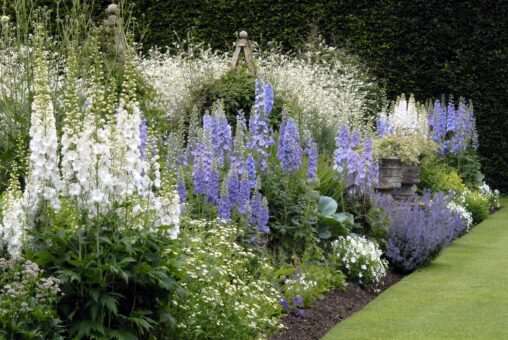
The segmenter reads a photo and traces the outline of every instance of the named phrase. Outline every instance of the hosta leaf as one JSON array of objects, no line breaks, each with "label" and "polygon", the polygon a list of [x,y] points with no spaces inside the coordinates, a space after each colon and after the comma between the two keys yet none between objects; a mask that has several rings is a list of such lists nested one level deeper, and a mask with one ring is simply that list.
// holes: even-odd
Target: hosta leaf
[{"label": "hosta leaf", "polygon": [[320,196],[318,204],[319,212],[324,215],[331,215],[335,213],[337,209],[338,205],[336,201],[330,197],[324,196]]}]

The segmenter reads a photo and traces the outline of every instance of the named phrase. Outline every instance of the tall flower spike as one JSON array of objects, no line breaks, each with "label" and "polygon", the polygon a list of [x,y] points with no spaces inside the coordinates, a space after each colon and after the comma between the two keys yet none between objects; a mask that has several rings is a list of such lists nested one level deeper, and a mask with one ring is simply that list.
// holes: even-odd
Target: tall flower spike
[{"label": "tall flower spike", "polygon": [[238,202],[238,210],[241,214],[245,214],[248,212],[246,208],[249,203],[251,186],[248,175],[246,170],[244,170],[240,183],[239,189]]},{"label": "tall flower spike", "polygon": [[221,220],[226,221],[230,221],[231,219],[231,203],[228,191],[228,182],[226,178],[222,183],[221,187],[221,191],[219,203],[218,214],[218,218]]},{"label": "tall flower spike", "polygon": [[256,164],[252,154],[249,154],[245,162],[246,163],[246,167],[250,182],[251,188],[255,188],[254,187],[256,183],[257,174],[256,173]]},{"label": "tall flower spike", "polygon": [[70,49],[67,60],[66,79],[66,89],[64,97],[64,106],[65,110],[64,123],[62,130],[63,132],[61,139],[61,152],[62,156],[61,165],[62,178],[64,183],[63,189],[66,194],[69,194],[70,186],[77,182],[76,175],[72,165],[76,156],[76,152],[78,145],[78,140],[81,129],[81,113],[76,81],[78,77],[78,70],[77,59],[73,49]]},{"label": "tall flower spike", "polygon": [[268,227],[269,217],[269,213],[268,202],[265,196],[264,198],[263,196],[261,205],[259,210],[258,223],[258,231],[268,234],[270,233],[270,228]]},{"label": "tall flower spike", "polygon": [[305,154],[307,155],[307,173],[306,171],[307,178],[307,182],[310,183],[316,180],[317,178],[317,173],[318,153],[318,149],[317,144],[313,142],[312,138],[307,138]]},{"label": "tall flower spike", "polygon": [[282,135],[279,135],[279,146],[281,149],[277,151],[277,155],[282,167],[284,173],[294,172],[301,169],[301,160],[303,151],[300,145],[300,138],[298,128],[295,121],[291,118],[287,118],[286,124]]},{"label": "tall flower spike", "polygon": [[44,36],[41,27],[38,27],[35,37],[35,46],[34,53],[35,57],[34,70],[35,85],[34,86],[34,96],[32,104],[31,126],[29,131],[30,137],[30,152],[28,178],[26,184],[24,197],[30,221],[38,214],[42,201],[47,201],[53,209],[58,209],[60,206],[58,195],[61,185],[61,181],[58,166],[59,162],[57,153],[58,143],[53,105],[50,94],[50,88],[48,78],[48,67],[47,62],[43,48],[44,44]]},{"label": "tall flower spike", "polygon": [[17,172],[16,167],[14,167],[7,191],[5,193],[2,210],[2,218],[0,221],[0,252],[4,249],[13,257],[19,256],[21,253],[22,244],[24,233],[24,224],[26,220],[25,210],[23,204],[23,194],[21,193],[19,183],[17,179]]},{"label": "tall flower spike", "polygon": [[239,194],[239,183],[238,176],[235,169],[231,168],[228,173],[227,181],[228,187],[228,192],[230,200],[231,205],[233,208],[233,206],[238,204]]}]

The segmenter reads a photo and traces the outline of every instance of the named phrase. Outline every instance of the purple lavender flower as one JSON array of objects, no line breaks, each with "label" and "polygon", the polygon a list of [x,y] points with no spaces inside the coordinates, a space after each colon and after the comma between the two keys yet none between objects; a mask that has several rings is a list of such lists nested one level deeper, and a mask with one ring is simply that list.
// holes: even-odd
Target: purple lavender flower
[{"label": "purple lavender flower", "polygon": [[193,154],[194,158],[194,162],[192,172],[192,176],[194,184],[194,190],[195,194],[207,194],[207,184],[209,180],[210,175],[212,166],[212,153],[205,143],[197,143],[194,150]]},{"label": "purple lavender flower", "polygon": [[209,180],[207,184],[207,191],[206,193],[208,202],[211,203],[216,206],[218,202],[219,194],[219,174],[216,169],[214,165],[210,173]]},{"label": "purple lavender flower", "polygon": [[303,303],[304,303],[302,298],[298,296],[296,296],[293,300],[294,304],[299,307],[303,307]]},{"label": "purple lavender flower", "polygon": [[140,139],[140,145],[139,147],[141,155],[141,159],[144,160],[146,159],[145,154],[147,146],[147,142],[148,128],[145,119],[142,119],[139,127]]},{"label": "purple lavender flower", "polygon": [[262,200],[261,204],[259,208],[258,217],[258,231],[267,234],[271,233],[270,232],[270,228],[268,227],[269,217],[269,212],[268,203],[266,197],[263,197]]},{"label": "purple lavender flower", "polygon": [[228,186],[228,190],[230,201],[231,206],[233,206],[238,205],[239,193],[239,181],[238,176],[235,169],[233,167],[228,173],[227,182]]},{"label": "purple lavender flower", "polygon": [[396,267],[404,271],[409,272],[420,266],[427,264],[446,246],[464,231],[466,225],[459,213],[449,210],[448,205],[450,198],[441,193],[432,195],[427,191],[422,198],[423,205],[416,205],[409,203],[398,203],[388,197],[378,198],[377,205],[384,209],[384,214],[392,221],[389,231],[386,255],[390,262]]},{"label": "purple lavender flower", "polygon": [[256,175],[256,164],[252,154],[251,155],[250,153],[245,162],[246,163],[246,167],[252,189],[256,184],[256,180],[257,176]]},{"label": "purple lavender flower", "polygon": [[281,307],[284,309],[288,309],[292,306],[290,304],[286,299],[282,298],[280,300]]},{"label": "purple lavender flower", "polygon": [[248,175],[246,171],[244,171],[241,179],[240,184],[238,198],[238,209],[241,214],[247,214],[246,206],[249,204],[251,187]]},{"label": "purple lavender flower", "polygon": [[184,181],[181,181],[177,186],[177,191],[180,199],[180,203],[184,204],[185,202],[186,204],[186,189],[187,191],[186,185]]},{"label": "purple lavender flower", "polygon": [[340,128],[338,137],[336,138],[337,148],[334,154],[334,167],[339,173],[343,179],[349,194],[370,194],[373,186],[377,183],[378,173],[378,164],[373,160],[372,151],[372,140],[368,139],[364,140],[364,149],[362,156],[354,149],[360,146],[361,138],[360,133],[352,133],[346,128]]},{"label": "purple lavender flower", "polygon": [[300,138],[297,123],[291,118],[287,118],[283,131],[283,135],[279,135],[279,149],[277,153],[278,158],[281,163],[282,169],[284,173],[294,172],[301,169],[301,160],[303,152],[300,143]]},{"label": "purple lavender flower", "polygon": [[391,133],[392,131],[391,127],[390,127],[388,122],[380,118],[377,118],[376,121],[376,127],[378,134],[379,137],[382,137],[387,135]]},{"label": "purple lavender flower", "polygon": [[228,184],[226,179],[222,184],[221,189],[221,193],[219,203],[218,214],[218,218],[225,221],[230,221],[231,219],[231,204],[229,195],[228,190]]},{"label": "purple lavender flower", "polygon": [[273,87],[270,83],[265,83],[264,86],[264,108],[265,112],[269,114],[272,111],[274,102],[274,92]]},{"label": "purple lavender flower", "polygon": [[257,191],[254,191],[254,192],[250,201],[250,207],[251,209],[249,219],[249,223],[254,226],[258,226],[259,222],[259,218],[261,210],[262,200],[261,194]]},{"label": "purple lavender flower", "polygon": [[305,155],[306,153],[308,159],[307,166],[307,173],[306,171],[307,178],[307,182],[310,183],[316,180],[317,178],[317,173],[318,153],[318,149],[317,144],[313,142],[311,138],[308,138],[306,144]]},{"label": "purple lavender flower", "polygon": [[211,141],[214,148],[214,155],[217,162],[218,166],[223,166],[225,158],[232,152],[232,134],[231,127],[228,122],[226,118],[222,109],[218,109],[215,115],[211,120],[212,130]]},{"label": "purple lavender flower", "polygon": [[247,146],[250,150],[256,150],[260,157],[259,160],[259,166],[263,171],[266,167],[266,159],[269,155],[268,150],[269,146],[274,144],[272,132],[269,126],[269,112],[265,112],[264,89],[264,85],[260,80],[256,80],[256,93],[254,111],[251,115],[249,121],[249,136]]}]

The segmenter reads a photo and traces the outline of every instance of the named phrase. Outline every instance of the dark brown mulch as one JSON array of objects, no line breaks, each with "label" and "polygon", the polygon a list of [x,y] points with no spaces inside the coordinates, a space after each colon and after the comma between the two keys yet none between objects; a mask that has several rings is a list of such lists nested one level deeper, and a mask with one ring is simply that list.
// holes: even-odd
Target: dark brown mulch
[{"label": "dark brown mulch", "polygon": [[329,330],[337,324],[365,306],[372,300],[389,287],[402,279],[403,275],[389,271],[382,284],[376,290],[363,288],[354,283],[348,283],[347,287],[343,291],[339,290],[335,290],[328,292],[323,300],[316,301],[311,308],[305,311],[305,318],[298,318],[292,315],[285,318],[283,322],[286,328],[279,334],[270,338],[270,340],[315,340],[319,339]]}]

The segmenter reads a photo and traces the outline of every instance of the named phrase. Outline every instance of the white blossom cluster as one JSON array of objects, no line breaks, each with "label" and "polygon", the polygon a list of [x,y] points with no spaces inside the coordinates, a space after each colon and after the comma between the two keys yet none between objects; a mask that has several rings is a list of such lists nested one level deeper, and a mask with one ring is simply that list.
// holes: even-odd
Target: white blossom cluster
[{"label": "white blossom cluster", "polygon": [[[213,334],[218,337],[249,338],[260,338],[271,330],[277,330],[280,326],[280,319],[276,316],[280,309],[276,290],[269,281],[267,277],[259,276],[263,272],[269,273],[274,271],[268,260],[263,260],[250,249],[240,245],[235,241],[240,231],[237,226],[208,221],[190,220],[186,226],[186,230],[198,229],[198,233],[193,236],[189,234],[188,242],[183,249],[183,256],[185,261],[181,270],[183,277],[181,284],[189,293],[188,298],[175,302],[179,307],[182,322],[177,325],[183,336],[193,337],[202,333],[204,337],[208,334]],[[254,261],[261,262],[258,270],[254,274],[250,269]]]},{"label": "white blossom cluster", "polygon": [[487,197],[489,201],[489,205],[491,209],[496,209],[500,208],[500,204],[499,197],[500,199],[500,194],[499,190],[495,189],[496,190],[492,190],[489,185],[484,182],[479,186],[479,188],[478,189],[480,193],[481,194],[486,197]]},{"label": "white blossom cluster", "polygon": [[403,94],[397,98],[390,112],[382,112],[379,118],[393,130],[392,132],[404,134],[415,134],[413,133],[421,134],[425,136],[428,134],[427,113],[425,106],[415,101],[413,94],[407,100],[404,94]]},{"label": "white blossom cluster", "polygon": [[[116,203],[133,202],[137,211],[127,211],[123,208],[118,208],[117,213],[138,215],[143,212],[152,217],[144,227],[156,228],[164,226],[172,238],[177,238],[179,231],[180,202],[178,194],[170,183],[162,189],[156,144],[150,141],[146,133],[141,137],[142,113],[136,100],[135,72],[130,63],[126,65],[122,97],[118,105],[110,99],[117,100],[99,83],[101,76],[92,79],[89,95],[84,106],[80,105],[75,68],[77,64],[69,57],[64,102],[65,112],[62,139],[58,142],[52,94],[48,79],[48,66],[41,40],[36,34],[34,77],[34,96],[32,104],[30,135],[30,158],[25,190],[22,195],[17,188],[7,192],[1,208],[1,241],[7,245],[8,252],[15,255],[20,253],[23,232],[34,224],[39,214],[47,208],[58,210],[62,200],[75,202],[78,208],[86,211],[91,217],[111,212]],[[63,161],[59,165],[60,153]]]},{"label": "white blossom cluster", "polygon": [[[255,55],[259,75],[274,86],[276,94],[282,96],[294,109],[290,111],[301,126],[308,128],[315,124],[323,124],[330,126],[346,125],[361,132],[371,129],[364,121],[369,89],[374,85],[366,80],[366,77],[357,65],[338,60],[314,62],[316,55],[306,55],[300,58],[286,55],[275,50]],[[153,51],[148,58],[140,58],[139,63],[145,76],[160,93],[162,101],[159,106],[166,111],[168,117],[177,117],[185,107],[191,107],[190,99],[192,91],[207,83],[217,80],[229,69],[230,55],[215,53],[198,47],[175,55]]]},{"label": "white blossom cluster", "polygon": [[61,186],[61,182],[59,170],[58,143],[54,111],[48,77],[48,67],[45,55],[41,47],[43,42],[37,34],[35,43],[39,45],[35,50],[34,81],[34,98],[32,104],[31,124],[29,133],[30,137],[30,154],[28,174],[24,195],[25,203],[30,220],[34,219],[43,202],[48,202],[53,209],[58,209],[60,205],[58,194]]},{"label": "white blossom cluster", "polygon": [[388,266],[387,260],[381,258],[382,252],[378,244],[359,235],[352,234],[345,237],[340,237],[332,243],[336,258],[341,268],[348,277],[350,279],[356,280],[362,284],[379,283],[385,277]]},{"label": "white blossom cluster", "polygon": [[466,225],[466,230],[468,231],[473,224],[473,218],[471,212],[467,210],[465,206],[459,203],[454,201],[450,201],[447,206],[449,210],[459,213],[462,219],[465,221]]},{"label": "white blossom cluster", "polygon": [[4,249],[12,256],[15,257],[20,255],[22,247],[24,226],[26,219],[23,196],[19,188],[19,185],[16,180],[12,179],[8,189],[4,195],[0,223],[0,251]]}]

